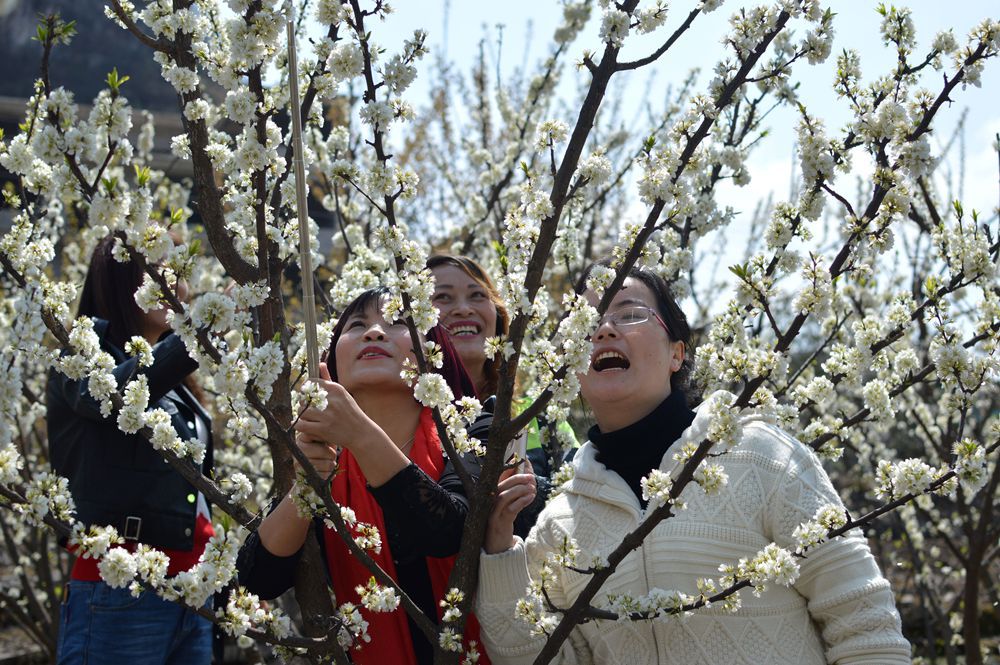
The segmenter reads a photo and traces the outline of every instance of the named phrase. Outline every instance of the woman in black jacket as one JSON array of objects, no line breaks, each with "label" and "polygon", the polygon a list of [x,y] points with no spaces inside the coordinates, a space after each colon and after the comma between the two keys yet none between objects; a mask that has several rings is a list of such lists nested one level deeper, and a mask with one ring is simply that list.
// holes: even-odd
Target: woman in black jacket
[{"label": "woman in black jacket", "polygon": [[[47,424],[52,468],[68,479],[80,523],[115,527],[131,551],[141,542],[164,552],[169,558],[168,576],[188,569],[196,563],[213,533],[207,501],[140,434],[126,434],[118,428],[114,414],[104,418],[98,401],[89,392],[88,379],[74,380],[52,369],[47,386]],[[113,258],[114,238],[103,239],[94,251],[82,292],[78,315],[91,317],[103,350],[115,358],[113,372],[120,390],[136,375],[146,375],[150,409],[164,409],[181,440],[197,439],[206,449],[201,471],[207,475],[212,469],[211,419],[199,402],[200,393],[191,375],[198,366],[166,322],[166,309],[142,312],[133,297],[144,276],[137,262],[120,263]],[[58,662],[207,664],[211,657],[211,623],[194,613],[147,590],[134,598],[127,588],[113,588],[101,579],[98,560],[80,557],[75,562],[61,612]],[[145,338],[152,347],[153,365],[144,368],[123,350],[133,336]],[[186,284],[177,282],[178,298],[186,299]]]}]

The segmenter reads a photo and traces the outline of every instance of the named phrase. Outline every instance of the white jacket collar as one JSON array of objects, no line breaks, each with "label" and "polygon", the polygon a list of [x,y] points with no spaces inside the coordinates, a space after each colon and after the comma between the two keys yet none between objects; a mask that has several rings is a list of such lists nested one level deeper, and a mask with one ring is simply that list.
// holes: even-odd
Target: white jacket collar
[{"label": "white jacket collar", "polygon": [[[639,512],[640,508],[639,502],[627,484],[618,474],[610,473],[604,465],[596,459],[597,448],[588,440],[578,450],[573,459],[574,477],[562,487],[563,491],[616,505]],[[678,470],[678,464],[672,457],[680,445],[692,441],[699,442],[704,439],[708,431],[711,419],[711,405],[724,400],[731,401],[735,399],[734,394],[720,390],[713,393],[697,407],[694,421],[669,448],[660,462],[659,470],[673,474]],[[773,419],[752,410],[746,410],[739,416],[739,422],[744,427],[753,422],[773,422]]]}]

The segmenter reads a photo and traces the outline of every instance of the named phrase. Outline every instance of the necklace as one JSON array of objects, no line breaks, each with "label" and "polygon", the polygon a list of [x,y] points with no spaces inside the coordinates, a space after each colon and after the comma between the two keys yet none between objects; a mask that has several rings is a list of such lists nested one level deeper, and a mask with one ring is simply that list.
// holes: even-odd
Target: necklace
[{"label": "necklace", "polygon": [[406,443],[400,446],[400,450],[404,455],[408,456],[409,451],[413,444],[415,439],[415,435],[412,435]]}]

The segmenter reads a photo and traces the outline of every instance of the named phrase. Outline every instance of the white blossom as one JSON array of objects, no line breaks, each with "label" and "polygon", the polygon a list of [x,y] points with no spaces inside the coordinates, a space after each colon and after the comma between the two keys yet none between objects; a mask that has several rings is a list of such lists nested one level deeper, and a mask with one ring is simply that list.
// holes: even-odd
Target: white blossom
[{"label": "white blossom", "polygon": [[400,604],[400,600],[393,587],[389,586],[382,586],[377,583],[374,577],[371,577],[366,585],[359,585],[354,589],[359,596],[364,607],[369,610],[375,612],[391,612],[396,610]]},{"label": "white blossom", "polygon": [[136,576],[138,569],[135,559],[130,552],[121,547],[116,547],[109,550],[97,565],[102,578],[107,584],[114,588],[126,588]]},{"label": "white blossom", "polygon": [[440,408],[451,403],[454,397],[449,386],[442,375],[434,373],[428,373],[420,376],[414,388],[414,396],[421,404],[433,408]]},{"label": "white blossom", "polygon": [[604,10],[600,31],[600,38],[614,47],[620,48],[629,33],[630,27],[630,16],[621,10],[616,8],[608,8]]}]

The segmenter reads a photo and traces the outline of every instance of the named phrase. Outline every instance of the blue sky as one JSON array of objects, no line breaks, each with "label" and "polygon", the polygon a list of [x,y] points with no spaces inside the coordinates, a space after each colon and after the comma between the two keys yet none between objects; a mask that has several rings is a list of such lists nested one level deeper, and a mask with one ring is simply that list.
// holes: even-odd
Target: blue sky
[{"label": "blue sky", "polygon": [[[419,26],[428,31],[432,58],[439,53],[467,72],[478,52],[480,41],[486,38],[491,62],[506,77],[519,66],[535,67],[546,54],[552,32],[561,19],[561,3],[555,0],[507,0],[497,3],[483,3],[466,0],[423,0],[419,2],[393,2],[395,13],[382,25],[371,25],[376,41],[392,51]],[[964,109],[968,109],[965,137],[966,165],[962,195],[968,207],[992,212],[998,199],[997,157],[991,145],[1000,127],[1000,60],[988,61],[980,89],[970,87],[955,94],[955,103],[940,116],[937,135],[942,142],[951,133]],[[627,119],[643,104],[648,93],[652,104],[660,103],[665,86],[681,81],[693,66],[707,73],[724,52],[719,40],[726,30],[729,16],[746,2],[725,2],[716,12],[698,18],[688,33],[654,67],[635,74],[610,94],[621,95]],[[752,157],[752,185],[740,191],[719,192],[737,208],[745,210],[769,190],[778,198],[787,197],[791,175],[795,114],[787,110],[771,115],[770,124],[773,134]],[[896,55],[880,43],[877,2],[839,0],[828,4],[836,12],[834,54],[845,48],[858,49],[866,79],[889,70]],[[939,30],[952,26],[961,44],[971,28],[987,16],[998,17],[997,3],[978,0],[951,2],[920,0],[903,4],[911,7],[919,44],[925,48]],[[799,65],[795,73],[808,107],[825,119],[828,129],[838,128],[849,117],[830,89],[836,61],[834,56],[818,66]],[[570,61],[578,60],[584,49],[601,50],[597,34],[599,16],[596,10],[590,24],[570,50]],[[642,56],[656,48],[663,34],[629,38],[623,58]],[[430,63],[425,61],[421,76],[407,95],[413,104],[421,105],[426,99]],[[672,30],[694,5],[694,1],[671,3],[668,23],[662,30]],[[572,98],[577,83],[568,75],[561,84],[565,97]],[[502,26],[503,49],[495,45]],[[940,79],[934,77],[925,83],[933,89]]]}]

